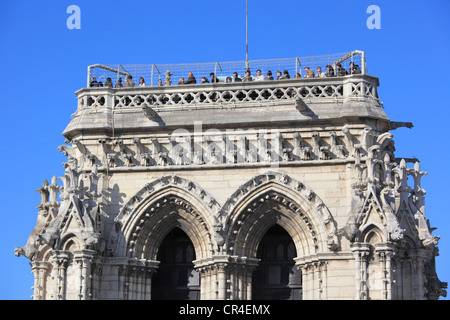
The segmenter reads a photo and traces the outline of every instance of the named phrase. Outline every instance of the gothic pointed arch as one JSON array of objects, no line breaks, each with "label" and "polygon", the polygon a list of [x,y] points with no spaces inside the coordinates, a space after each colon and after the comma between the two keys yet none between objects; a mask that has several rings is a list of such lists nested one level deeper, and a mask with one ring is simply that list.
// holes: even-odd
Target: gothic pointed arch
[{"label": "gothic pointed arch", "polygon": [[362,241],[362,242],[369,243],[373,245],[386,242],[385,236],[382,230],[384,228],[377,223],[372,223],[370,224],[365,226],[365,228],[361,231],[361,235],[360,237]]},{"label": "gothic pointed arch", "polygon": [[60,247],[63,250],[74,252],[74,251],[81,250],[83,247],[79,237],[74,234],[68,234],[63,238],[61,242],[64,245]]},{"label": "gothic pointed arch", "polygon": [[299,256],[305,256],[338,248],[338,241],[336,235],[335,223],[331,214],[317,194],[303,183],[294,179],[283,173],[269,171],[253,178],[242,186],[228,199],[222,209],[229,213],[224,223],[228,241],[228,249],[229,253],[250,257],[256,257],[257,247],[263,236],[273,225],[278,224],[287,231],[294,241]]},{"label": "gothic pointed arch", "polygon": [[355,205],[356,211],[350,214],[346,226],[338,231],[339,235],[348,232],[349,224],[353,224],[353,230],[346,235],[351,241],[364,242],[368,230],[375,226],[379,230],[380,238],[384,241],[398,241],[402,239],[404,231],[399,224],[393,209],[389,204],[387,199],[390,195],[390,188],[385,188],[377,195],[376,189],[372,184],[368,188],[367,194],[364,198],[360,196],[358,201],[361,203]]},{"label": "gothic pointed arch", "polygon": [[38,235],[38,239],[47,244],[54,250],[62,250],[66,245],[67,240],[73,238],[80,249],[89,249],[94,247],[97,243],[100,236],[95,226],[89,210],[75,194],[66,194],[63,198],[59,211],[55,218],[50,220],[43,233]]},{"label": "gothic pointed arch", "polygon": [[170,231],[177,227],[184,231],[191,240],[194,246],[197,258],[203,258],[218,250],[221,239],[214,230],[220,229],[216,214],[220,206],[213,197],[197,184],[191,181],[175,175],[170,175],[161,177],[150,183],[136,193],[124,206],[115,220],[116,228],[119,234],[116,255],[156,260],[158,249],[163,240]]}]

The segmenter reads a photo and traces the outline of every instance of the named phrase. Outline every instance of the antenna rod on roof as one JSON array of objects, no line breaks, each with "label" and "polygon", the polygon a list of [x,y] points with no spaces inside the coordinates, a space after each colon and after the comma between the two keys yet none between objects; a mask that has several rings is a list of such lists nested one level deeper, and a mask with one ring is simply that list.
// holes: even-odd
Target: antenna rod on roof
[{"label": "antenna rod on roof", "polygon": [[249,69],[248,52],[248,0],[246,0],[246,61],[245,66],[246,70]]}]

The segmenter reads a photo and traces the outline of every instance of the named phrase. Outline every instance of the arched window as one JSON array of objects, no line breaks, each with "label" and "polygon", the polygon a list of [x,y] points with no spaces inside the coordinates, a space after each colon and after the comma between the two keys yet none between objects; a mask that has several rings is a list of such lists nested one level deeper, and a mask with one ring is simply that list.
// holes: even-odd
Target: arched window
[{"label": "arched window", "polygon": [[301,271],[294,266],[294,259],[297,255],[295,246],[291,237],[283,228],[278,225],[274,225],[266,233],[259,244],[256,258],[261,259],[258,267],[253,274],[252,287],[252,298],[255,300],[300,300],[302,295],[301,290],[302,286],[301,275]]},{"label": "arched window", "polygon": [[158,251],[157,259],[160,263],[159,267],[152,280],[152,299],[157,300],[198,300],[200,296],[200,278],[198,272],[194,269],[193,260],[195,260],[195,251],[192,243],[188,236],[180,228],[175,228],[164,239]]}]

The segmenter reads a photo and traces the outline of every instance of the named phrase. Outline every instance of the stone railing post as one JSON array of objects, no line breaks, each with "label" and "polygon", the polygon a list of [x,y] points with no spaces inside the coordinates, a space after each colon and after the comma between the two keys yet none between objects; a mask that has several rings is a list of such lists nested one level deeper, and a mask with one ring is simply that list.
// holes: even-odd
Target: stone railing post
[{"label": "stone railing post", "polygon": [[113,89],[109,89],[105,92],[104,96],[105,100],[105,107],[109,109],[113,109],[114,107],[115,92]]},{"label": "stone railing post", "polygon": [[352,85],[355,83],[351,80],[353,79],[348,78],[350,79],[345,79],[343,82],[343,98],[346,99],[352,96]]}]

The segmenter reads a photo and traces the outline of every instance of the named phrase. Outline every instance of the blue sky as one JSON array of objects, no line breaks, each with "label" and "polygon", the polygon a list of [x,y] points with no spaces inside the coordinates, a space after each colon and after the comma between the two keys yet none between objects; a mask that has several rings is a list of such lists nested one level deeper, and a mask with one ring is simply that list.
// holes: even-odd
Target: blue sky
[{"label": "blue sky", "polygon": [[[75,91],[85,86],[87,66],[97,63],[120,64],[186,63],[245,60],[245,0],[218,1],[212,0],[179,1],[175,0],[120,1],[104,0],[13,1],[1,0],[0,5],[0,104],[3,115],[0,119],[1,175],[2,231],[0,235],[0,299],[31,299],[33,279],[28,259],[14,257],[14,248],[25,244],[35,224],[40,196],[35,190],[41,187],[43,180],[62,175],[65,157],[55,149],[65,142],[62,133],[77,105]],[[391,120],[413,122],[413,129],[401,128],[393,131],[397,157],[417,157],[421,162],[421,169],[429,174],[422,179],[422,186],[426,191],[426,214],[432,226],[439,228],[432,234],[441,236],[437,269],[440,280],[450,282],[450,213],[447,205],[450,157],[448,136],[450,105],[447,95],[450,87],[448,60],[450,56],[450,0],[411,1],[359,0],[318,0],[314,1],[292,0],[249,0],[249,60],[311,56],[358,50],[365,50],[369,73],[380,78],[379,95]],[[65,12],[69,5],[77,5],[81,10],[81,29],[69,30],[65,24],[70,15]],[[366,22],[370,15],[366,11],[370,5],[378,5],[381,11],[381,29],[367,29]]]}]

